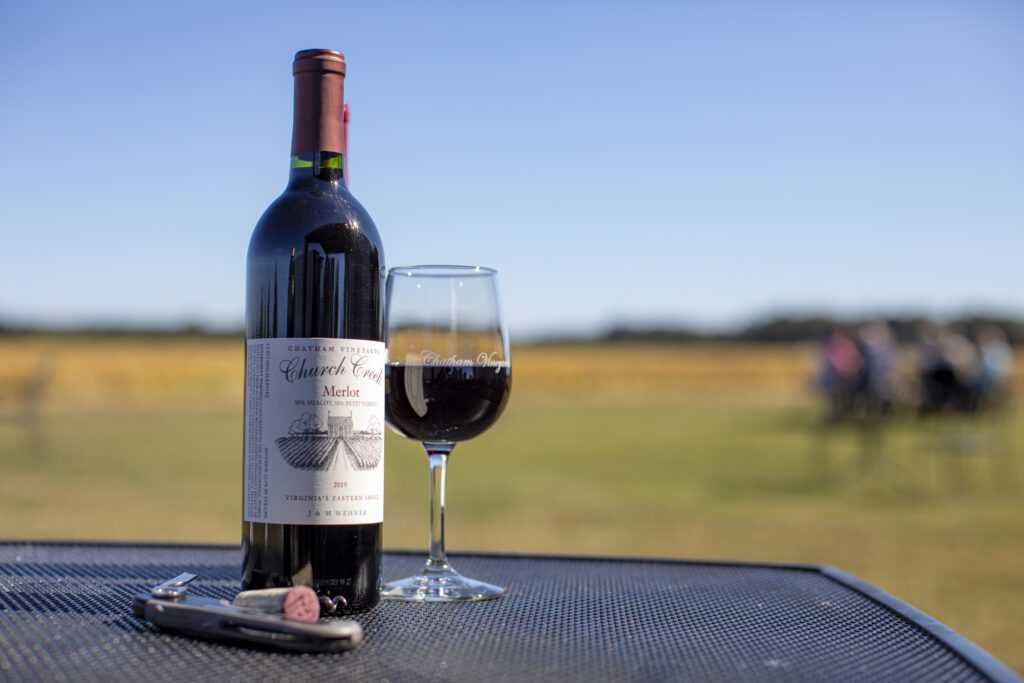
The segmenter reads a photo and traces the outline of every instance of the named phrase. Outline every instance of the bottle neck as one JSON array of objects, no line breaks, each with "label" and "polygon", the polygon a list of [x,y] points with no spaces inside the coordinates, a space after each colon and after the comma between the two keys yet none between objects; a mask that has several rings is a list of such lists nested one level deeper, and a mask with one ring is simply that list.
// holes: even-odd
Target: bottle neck
[{"label": "bottle neck", "polygon": [[344,89],[345,67],[343,54],[331,50],[315,49],[297,52],[293,63],[294,89],[294,102],[289,189],[312,186],[319,191],[336,191],[344,188]]},{"label": "bottle neck", "polygon": [[293,153],[291,156],[288,188],[293,190],[306,187],[318,187],[324,190],[346,188],[344,177],[344,156],[341,152],[327,151]]}]

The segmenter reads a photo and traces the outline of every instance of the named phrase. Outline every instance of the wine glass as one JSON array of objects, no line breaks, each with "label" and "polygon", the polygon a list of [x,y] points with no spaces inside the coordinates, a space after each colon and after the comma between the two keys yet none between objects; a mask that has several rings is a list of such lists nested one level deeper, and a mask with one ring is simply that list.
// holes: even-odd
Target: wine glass
[{"label": "wine glass", "polygon": [[498,419],[508,400],[511,383],[509,347],[498,297],[497,272],[489,268],[466,266],[411,266],[391,269],[386,286],[385,335],[389,351],[385,374],[387,423],[401,435],[421,441],[428,456],[431,487],[430,502],[430,549],[427,561],[419,574],[384,585],[382,596],[386,599],[425,602],[453,602],[482,600],[502,596],[504,588],[461,576],[446,559],[444,533],[446,463],[455,444],[480,435]]}]

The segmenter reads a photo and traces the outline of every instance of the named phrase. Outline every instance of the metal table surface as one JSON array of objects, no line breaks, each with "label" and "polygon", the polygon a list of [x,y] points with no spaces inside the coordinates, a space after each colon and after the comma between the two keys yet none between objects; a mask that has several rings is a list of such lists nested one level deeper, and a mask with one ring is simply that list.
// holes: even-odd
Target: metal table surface
[{"label": "metal table surface", "polygon": [[[228,546],[0,542],[0,679],[18,681],[206,680],[517,681],[613,680],[618,681],[1022,681],[1014,672],[955,632],[872,586],[830,567],[543,556],[452,554],[454,562],[464,573],[508,587],[503,599],[473,604],[437,605],[386,603],[355,618],[364,625],[365,643],[345,654],[288,654],[196,640],[160,631],[130,614],[132,596],[187,569],[201,574],[192,591],[215,598],[230,598],[238,588],[240,551]],[[422,560],[419,553],[388,552],[385,565],[386,579],[412,573]]]}]

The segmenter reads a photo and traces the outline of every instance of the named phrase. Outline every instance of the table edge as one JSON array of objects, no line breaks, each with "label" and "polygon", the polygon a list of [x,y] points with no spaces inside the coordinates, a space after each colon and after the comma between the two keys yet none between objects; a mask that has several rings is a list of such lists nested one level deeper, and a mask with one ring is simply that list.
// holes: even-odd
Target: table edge
[{"label": "table edge", "polygon": [[839,568],[831,565],[821,565],[817,568],[821,575],[846,587],[883,606],[901,618],[923,630],[953,650],[977,670],[995,683],[1024,683],[1024,679],[989,652],[942,622],[882,589]]}]

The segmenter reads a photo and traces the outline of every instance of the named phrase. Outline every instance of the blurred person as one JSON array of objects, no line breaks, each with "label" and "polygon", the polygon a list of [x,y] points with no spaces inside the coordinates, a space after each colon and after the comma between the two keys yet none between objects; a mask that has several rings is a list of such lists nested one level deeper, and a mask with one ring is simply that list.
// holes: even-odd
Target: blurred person
[{"label": "blurred person", "polygon": [[862,478],[874,470],[881,470],[884,459],[884,424],[894,397],[894,375],[898,350],[892,330],[885,322],[877,321],[865,325],[858,330],[855,338],[837,328],[825,341],[822,348],[822,387],[829,401],[830,411],[826,418],[817,451],[816,464],[818,482],[824,482],[828,480],[829,440],[830,428],[844,422],[851,422],[857,427],[861,442],[857,476]]},{"label": "blurred person", "polygon": [[894,378],[898,349],[894,335],[889,325],[883,321],[876,321],[863,326],[858,333],[858,346],[864,361],[861,394],[868,410],[886,412],[891,408],[895,393]]},{"label": "blurred person", "polygon": [[970,412],[974,403],[975,387],[981,372],[981,366],[978,348],[966,337],[946,327],[929,327],[922,329],[920,345],[920,376],[923,393],[921,411],[927,414],[949,411]]},{"label": "blurred person", "polygon": [[1013,351],[1003,330],[993,325],[984,326],[978,333],[977,338],[979,354],[979,372],[975,383],[978,406],[982,408],[998,403],[1005,397],[1014,363]]},{"label": "blurred person", "polygon": [[821,350],[821,368],[819,374],[819,386],[829,400],[830,406],[829,420],[838,421],[853,412],[858,392],[863,380],[864,362],[860,349],[851,337],[841,330],[836,329],[824,340]]}]

